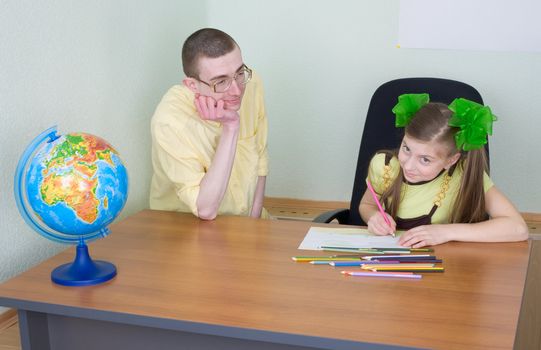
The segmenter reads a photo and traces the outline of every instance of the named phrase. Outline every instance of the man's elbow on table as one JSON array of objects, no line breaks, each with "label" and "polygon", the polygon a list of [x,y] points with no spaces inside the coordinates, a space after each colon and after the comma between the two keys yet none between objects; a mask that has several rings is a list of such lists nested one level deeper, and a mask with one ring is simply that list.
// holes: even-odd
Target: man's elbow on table
[{"label": "man's elbow on table", "polygon": [[200,219],[205,220],[213,220],[216,218],[217,214],[217,209],[215,208],[207,207],[205,208],[198,208],[198,212],[197,215]]}]

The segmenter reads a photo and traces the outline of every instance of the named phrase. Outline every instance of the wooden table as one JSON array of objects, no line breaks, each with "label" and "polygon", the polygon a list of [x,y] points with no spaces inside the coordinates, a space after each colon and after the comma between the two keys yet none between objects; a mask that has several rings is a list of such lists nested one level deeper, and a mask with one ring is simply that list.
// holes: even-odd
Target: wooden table
[{"label": "wooden table", "polygon": [[388,349],[411,348],[452,349],[509,349],[513,347],[525,281],[529,255],[529,243],[450,243],[435,247],[435,254],[444,260],[445,273],[424,274],[422,280],[404,280],[385,278],[345,277],[338,268],[292,262],[291,256],[321,253],[297,250],[311,223],[273,220],[260,220],[243,217],[220,217],[213,221],[202,221],[189,214],[145,210],[111,226],[112,235],[89,245],[92,258],[114,262],[118,269],[118,276],[105,284],[89,287],[64,287],[50,282],[50,272],[57,266],[73,259],[74,249],[69,249],[34,268],[0,285],[0,305],[18,308],[23,349],[257,349]]}]

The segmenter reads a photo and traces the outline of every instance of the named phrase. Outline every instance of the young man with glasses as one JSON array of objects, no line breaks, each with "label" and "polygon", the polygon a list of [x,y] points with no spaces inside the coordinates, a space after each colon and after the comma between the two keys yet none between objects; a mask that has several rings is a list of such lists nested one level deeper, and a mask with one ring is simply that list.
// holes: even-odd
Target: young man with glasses
[{"label": "young man with glasses", "polygon": [[182,56],[183,69],[186,76],[181,85],[175,85],[166,93],[156,110],[151,122],[153,174],[150,193],[150,207],[154,209],[190,212],[203,219],[212,220],[218,215],[240,215],[256,217],[268,217],[263,205],[265,184],[268,171],[267,138],[267,121],[264,104],[262,83],[258,76],[244,64],[239,46],[227,33],[206,27],[190,35],[183,45]]}]

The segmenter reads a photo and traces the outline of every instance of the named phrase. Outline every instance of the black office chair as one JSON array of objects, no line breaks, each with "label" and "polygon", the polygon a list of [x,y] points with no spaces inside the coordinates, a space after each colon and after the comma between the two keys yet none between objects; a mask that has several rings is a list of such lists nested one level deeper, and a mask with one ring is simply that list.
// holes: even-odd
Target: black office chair
[{"label": "black office chair", "polygon": [[[461,97],[483,104],[482,97],[476,89],[469,85],[458,81],[436,78],[404,78],[387,82],[380,86],[374,93],[371,99],[365,123],[360,146],[352,195],[349,209],[338,209],[321,214],[312,221],[322,223],[328,223],[336,219],[340,224],[359,225],[366,225],[360,216],[358,208],[362,197],[366,189],[365,181],[370,160],[378,150],[398,148],[403,137],[404,128],[396,128],[394,115],[391,110],[397,103],[399,95],[406,93],[429,93],[431,102],[440,102],[448,104],[456,98]],[[485,147],[488,155],[488,142]]]}]

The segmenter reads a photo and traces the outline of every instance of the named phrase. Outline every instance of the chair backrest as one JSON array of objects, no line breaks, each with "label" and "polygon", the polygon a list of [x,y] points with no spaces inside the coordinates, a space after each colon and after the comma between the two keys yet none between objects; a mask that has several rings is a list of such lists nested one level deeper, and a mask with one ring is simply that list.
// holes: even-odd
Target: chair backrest
[{"label": "chair backrest", "polygon": [[[429,93],[431,102],[440,102],[448,104],[456,98],[461,97],[483,104],[482,97],[476,89],[469,85],[458,81],[436,78],[404,78],[387,82],[382,85],[374,92],[369,105],[362,136],[358,158],[353,190],[350,205],[348,224],[355,225],[365,225],[360,216],[358,208],[361,199],[366,189],[365,181],[370,159],[378,150],[387,149],[395,149],[399,146],[403,136],[403,128],[396,128],[394,115],[392,109],[398,100],[398,96],[405,93]],[[488,153],[488,142],[486,148]]]}]

